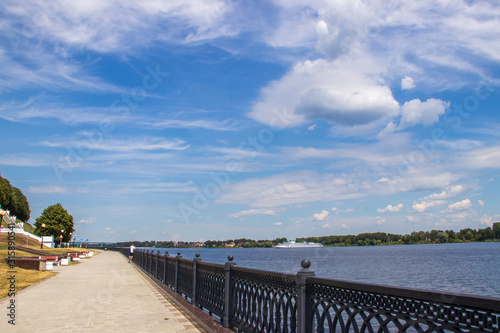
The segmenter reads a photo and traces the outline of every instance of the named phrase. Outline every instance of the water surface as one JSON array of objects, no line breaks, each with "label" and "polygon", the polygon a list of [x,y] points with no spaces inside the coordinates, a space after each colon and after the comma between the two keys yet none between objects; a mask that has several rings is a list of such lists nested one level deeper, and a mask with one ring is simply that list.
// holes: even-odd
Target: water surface
[{"label": "water surface", "polygon": [[207,248],[187,249],[158,249],[162,254],[167,250],[172,257],[179,251],[184,258],[192,259],[199,252],[203,261],[224,264],[227,260],[228,255],[233,255],[238,266],[284,273],[294,274],[301,269],[300,263],[304,258],[311,261],[311,268],[318,277],[388,285],[448,292],[500,297],[500,242],[487,242],[485,243],[466,243],[444,244],[372,246],[358,247],[334,247],[293,249],[255,248],[250,249],[240,248],[211,249]]}]

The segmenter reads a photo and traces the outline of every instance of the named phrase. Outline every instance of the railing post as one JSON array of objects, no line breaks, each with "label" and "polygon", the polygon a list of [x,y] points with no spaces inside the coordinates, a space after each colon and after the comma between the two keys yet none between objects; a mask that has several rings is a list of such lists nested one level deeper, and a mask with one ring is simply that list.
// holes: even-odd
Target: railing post
[{"label": "railing post", "polygon": [[174,290],[177,294],[178,290],[179,270],[179,259],[182,259],[181,252],[177,252],[177,256],[175,258],[176,261],[175,266],[175,275],[174,286]]},{"label": "railing post", "polygon": [[313,270],[309,269],[311,262],[306,259],[301,262],[302,269],[297,272],[297,333],[308,333],[312,332],[312,327],[310,319],[312,314],[312,308],[310,298],[307,293],[306,286],[306,281],[308,277],[316,276]]},{"label": "railing post", "polygon": [[149,269],[149,271],[148,271],[151,275],[153,271],[152,263],[153,263],[154,250],[151,250],[150,253]]},{"label": "railing post", "polygon": [[150,272],[151,262],[151,254],[150,250],[147,250],[147,256],[146,271],[149,272]]},{"label": "railing post", "polygon": [[232,267],[236,265],[236,262],[233,262],[234,257],[231,255],[229,255],[228,258],[229,261],[225,263],[225,282],[224,305],[224,316],[222,324],[224,328],[229,328],[233,310],[232,289]]},{"label": "railing post", "polygon": [[158,280],[159,274],[158,275],[159,268],[159,262],[160,252],[158,249],[156,257],[156,272],[155,276]]},{"label": "railing post", "polygon": [[197,278],[198,262],[200,262],[202,260],[199,253],[196,253],[196,257],[193,260],[193,282],[192,293],[192,297],[191,301],[192,305],[196,306],[197,304]]},{"label": "railing post", "polygon": [[167,257],[169,256],[168,251],[166,251],[165,254],[164,272],[164,279],[163,283],[166,285],[168,285],[167,282],[167,265],[168,261]]}]

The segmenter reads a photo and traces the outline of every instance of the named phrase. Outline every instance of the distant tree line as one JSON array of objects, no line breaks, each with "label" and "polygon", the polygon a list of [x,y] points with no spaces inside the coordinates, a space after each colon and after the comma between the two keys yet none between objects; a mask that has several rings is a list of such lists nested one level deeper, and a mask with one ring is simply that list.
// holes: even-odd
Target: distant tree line
[{"label": "distant tree line", "polygon": [[29,220],[31,212],[30,207],[28,201],[26,197],[19,188],[12,186],[11,183],[0,175],[0,205],[3,210],[8,210],[11,216],[15,216],[19,220],[25,222]]},{"label": "distant tree line", "polygon": [[271,247],[276,244],[282,243],[288,240],[285,238],[277,238],[273,240],[255,240],[242,238],[240,239],[229,240],[223,241],[215,241],[209,240],[203,243],[205,247],[224,247],[233,246],[248,248],[264,248]]},{"label": "distant tree line", "polygon": [[[482,229],[474,229],[468,228],[462,229],[458,232],[451,230],[437,230],[413,232],[405,235],[381,232],[369,233],[363,233],[356,235],[336,235],[316,237],[297,238],[296,242],[311,242],[320,243],[326,246],[367,246],[380,245],[403,244],[455,243],[464,242],[500,241],[500,222],[495,222],[493,226]],[[164,248],[187,247],[198,247],[200,246],[213,248],[222,247],[266,248],[274,247],[273,246],[287,241],[287,238],[278,238],[271,240],[256,240],[241,238],[242,239],[218,240],[208,240],[202,244],[198,242],[147,241],[138,241],[118,242],[113,245],[123,247],[127,247],[133,244],[138,247],[153,247]]]},{"label": "distant tree line", "polygon": [[489,227],[482,229],[474,229],[468,228],[462,229],[458,232],[451,230],[437,230],[413,232],[410,234],[401,235],[381,232],[371,233],[364,233],[356,235],[330,236],[298,238],[296,242],[317,242],[327,246],[359,246],[376,245],[399,244],[415,244],[438,243],[475,242],[479,242],[493,240],[500,240],[500,222],[493,223],[493,227]]},{"label": "distant tree line", "polygon": [[[128,247],[132,245],[136,246],[137,247],[149,247],[168,248],[172,248],[176,247],[176,243],[172,241],[123,241],[125,242],[121,242],[113,243],[114,246],[121,247]],[[183,246],[181,247],[185,247],[187,246]]]}]

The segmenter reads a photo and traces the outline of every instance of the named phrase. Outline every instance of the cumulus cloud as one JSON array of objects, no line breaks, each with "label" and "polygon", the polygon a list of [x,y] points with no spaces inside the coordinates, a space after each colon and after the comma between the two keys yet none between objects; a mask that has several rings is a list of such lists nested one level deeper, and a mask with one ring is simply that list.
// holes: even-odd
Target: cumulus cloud
[{"label": "cumulus cloud", "polygon": [[406,76],[402,79],[401,84],[401,89],[406,90],[414,89],[417,86],[415,86],[413,78],[409,77],[410,76]]},{"label": "cumulus cloud", "polygon": [[389,205],[382,209],[382,208],[377,209],[377,212],[381,213],[390,212],[399,212],[403,208],[403,204],[399,204],[395,206]]},{"label": "cumulus cloud", "polygon": [[478,200],[478,204],[481,206],[484,206],[484,201],[482,200]]},{"label": "cumulus cloud", "polygon": [[445,204],[445,201],[443,200],[436,200],[432,201],[423,201],[419,203],[416,203],[416,201],[413,205],[413,210],[417,212],[423,212],[430,208],[441,205]]},{"label": "cumulus cloud", "polygon": [[444,114],[446,109],[450,104],[441,100],[432,98],[422,103],[418,98],[413,100],[405,103],[401,108],[401,113],[402,115],[400,124],[398,127],[399,130],[412,126],[419,124],[430,125],[438,121],[440,116]]},{"label": "cumulus cloud", "polygon": [[323,221],[328,217],[329,213],[329,212],[324,210],[320,213],[315,213],[313,216],[314,219],[319,221]]},{"label": "cumulus cloud", "polygon": [[415,202],[413,204],[413,210],[417,212],[423,212],[430,208],[438,206],[445,204],[447,199],[453,198],[457,196],[464,191],[464,187],[461,185],[455,185],[449,187],[443,191],[439,193],[432,194],[422,199],[421,199],[419,203]]},{"label": "cumulus cloud", "polygon": [[468,199],[461,200],[463,201],[453,203],[448,206],[448,209],[451,211],[464,210],[470,208],[472,205],[471,201]]},{"label": "cumulus cloud", "polygon": [[399,103],[395,100],[389,87],[378,82],[369,76],[328,61],[321,59],[297,64],[290,73],[278,81],[274,81],[261,90],[261,99],[255,104],[248,116],[267,125],[278,127],[291,127],[317,119],[324,120],[336,125],[349,126],[368,124],[384,118],[397,115],[399,111]]}]

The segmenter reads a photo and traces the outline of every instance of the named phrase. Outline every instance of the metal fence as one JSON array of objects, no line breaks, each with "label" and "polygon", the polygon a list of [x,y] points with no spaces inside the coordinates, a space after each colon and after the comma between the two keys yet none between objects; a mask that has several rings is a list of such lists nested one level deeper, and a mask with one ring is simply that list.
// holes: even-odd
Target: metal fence
[{"label": "metal fence", "polygon": [[[192,260],[182,258],[179,252],[175,257],[151,251],[135,250],[133,261],[156,279],[184,297],[188,301],[210,314],[225,327],[244,332],[422,332],[499,332],[500,318],[500,299],[494,298],[435,292],[337,280],[316,278],[308,260],[302,260],[302,269],[294,275],[237,267],[231,255],[225,265],[202,262],[198,255]],[[117,249],[127,256],[128,249]]]}]

